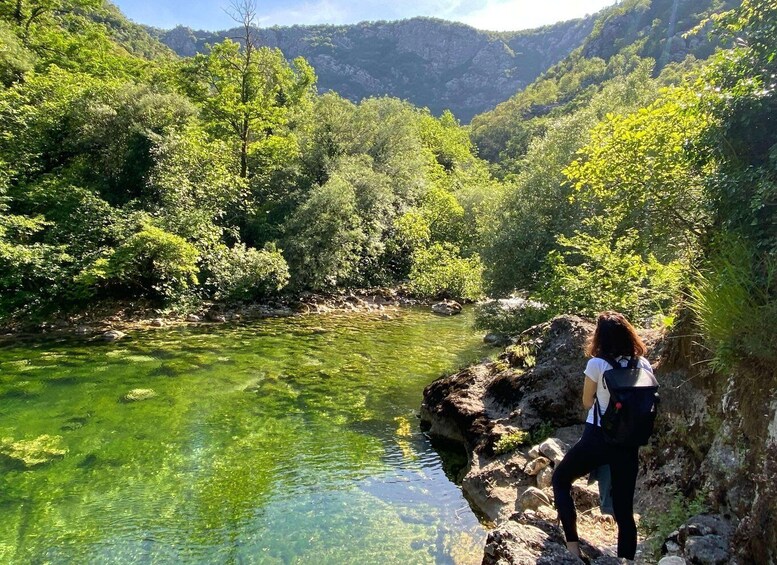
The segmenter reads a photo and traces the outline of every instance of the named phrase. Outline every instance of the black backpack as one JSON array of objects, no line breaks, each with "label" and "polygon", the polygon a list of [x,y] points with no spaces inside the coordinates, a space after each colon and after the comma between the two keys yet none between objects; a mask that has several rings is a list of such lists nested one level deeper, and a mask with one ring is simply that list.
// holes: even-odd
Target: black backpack
[{"label": "black backpack", "polygon": [[652,373],[639,367],[639,359],[633,356],[626,367],[622,367],[617,360],[601,357],[614,367],[603,373],[603,386],[610,392],[610,401],[607,408],[602,415],[597,396],[595,400],[594,425],[597,425],[597,418],[601,418],[601,425],[607,444],[633,447],[647,444],[653,430],[659,402],[658,383]]}]

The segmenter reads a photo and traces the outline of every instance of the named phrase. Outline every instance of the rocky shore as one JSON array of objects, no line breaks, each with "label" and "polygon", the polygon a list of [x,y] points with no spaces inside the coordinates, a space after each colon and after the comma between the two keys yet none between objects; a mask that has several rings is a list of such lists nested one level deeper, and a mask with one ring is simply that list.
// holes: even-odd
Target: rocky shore
[{"label": "rocky shore", "polygon": [[189,310],[172,312],[159,309],[150,304],[121,302],[96,304],[76,314],[55,316],[44,322],[32,323],[26,320],[8,321],[5,326],[0,326],[0,339],[18,339],[26,336],[35,337],[45,334],[75,335],[112,341],[121,339],[129,332],[190,325],[233,323],[276,317],[288,317],[298,315],[340,313],[372,313],[389,316],[391,311],[401,307],[416,306],[433,306],[441,310],[436,313],[449,315],[455,313],[448,304],[457,304],[451,300],[435,303],[413,297],[399,289],[391,288],[371,288],[354,290],[336,294],[303,293],[297,296],[281,298],[263,303],[235,304],[204,302]]},{"label": "rocky shore", "polygon": [[[474,509],[493,524],[484,551],[483,564],[582,563],[566,551],[563,535],[556,519],[550,482],[553,467],[581,434],[584,415],[580,399],[585,362],[584,344],[594,327],[593,322],[574,316],[563,316],[530,329],[515,338],[495,361],[483,362],[431,383],[425,390],[420,413],[422,427],[435,440],[459,443],[467,450],[468,462],[460,477],[462,490]],[[739,520],[748,513],[743,508],[737,515],[715,501],[722,491],[745,491],[746,476],[721,478],[722,469],[741,469],[732,464],[730,450],[716,433],[716,393],[689,382],[687,372],[662,363],[668,340],[657,331],[643,331],[642,335],[664,391],[658,430],[651,444],[641,450],[641,465],[634,508],[646,520],[669,521],[673,503],[686,511],[693,506],[685,504],[684,498],[705,496],[706,515],[677,517],[676,532],[655,532],[651,539],[642,539],[636,563],[685,564],[749,563],[732,549]],[[573,486],[585,561],[602,565],[616,562],[616,529],[611,518],[600,512],[598,487],[583,478]]]}]

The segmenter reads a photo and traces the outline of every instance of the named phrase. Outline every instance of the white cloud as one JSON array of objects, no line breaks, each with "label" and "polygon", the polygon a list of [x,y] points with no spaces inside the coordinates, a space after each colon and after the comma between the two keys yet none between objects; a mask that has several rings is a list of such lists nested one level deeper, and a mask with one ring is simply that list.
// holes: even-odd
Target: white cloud
[{"label": "white cloud", "polygon": [[485,5],[476,9],[462,10],[455,14],[454,18],[479,29],[498,31],[518,30],[534,28],[564,20],[577,18],[597,12],[606,6],[614,4],[614,0],[543,0],[539,2],[535,0],[488,0]]}]

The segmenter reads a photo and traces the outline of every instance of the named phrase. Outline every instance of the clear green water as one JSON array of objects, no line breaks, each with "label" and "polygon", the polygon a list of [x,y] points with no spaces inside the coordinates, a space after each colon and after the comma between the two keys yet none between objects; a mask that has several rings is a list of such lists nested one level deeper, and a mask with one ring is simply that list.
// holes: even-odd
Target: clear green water
[{"label": "clear green water", "polygon": [[[448,319],[409,309],[386,321],[369,315],[307,317],[269,320],[246,326],[150,331],[114,344],[70,340],[28,342],[0,347],[0,437],[26,441],[44,434],[60,436],[66,456],[31,470],[0,464],[0,563],[398,563],[480,563],[485,533],[455,485],[447,478],[438,455],[418,429],[417,413],[424,386],[441,374],[487,354],[479,335],[471,330],[469,314]],[[158,396],[141,402],[123,403],[119,398],[135,387],[153,389]]]}]

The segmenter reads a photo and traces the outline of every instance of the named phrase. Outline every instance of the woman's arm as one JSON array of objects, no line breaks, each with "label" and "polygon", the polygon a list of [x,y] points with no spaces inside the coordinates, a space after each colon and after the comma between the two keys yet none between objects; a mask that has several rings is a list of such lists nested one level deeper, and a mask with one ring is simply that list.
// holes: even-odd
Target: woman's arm
[{"label": "woman's arm", "polygon": [[582,401],[583,405],[586,410],[590,409],[594,405],[594,401],[597,389],[597,383],[589,378],[587,376],[584,380],[584,386],[583,390]]}]

